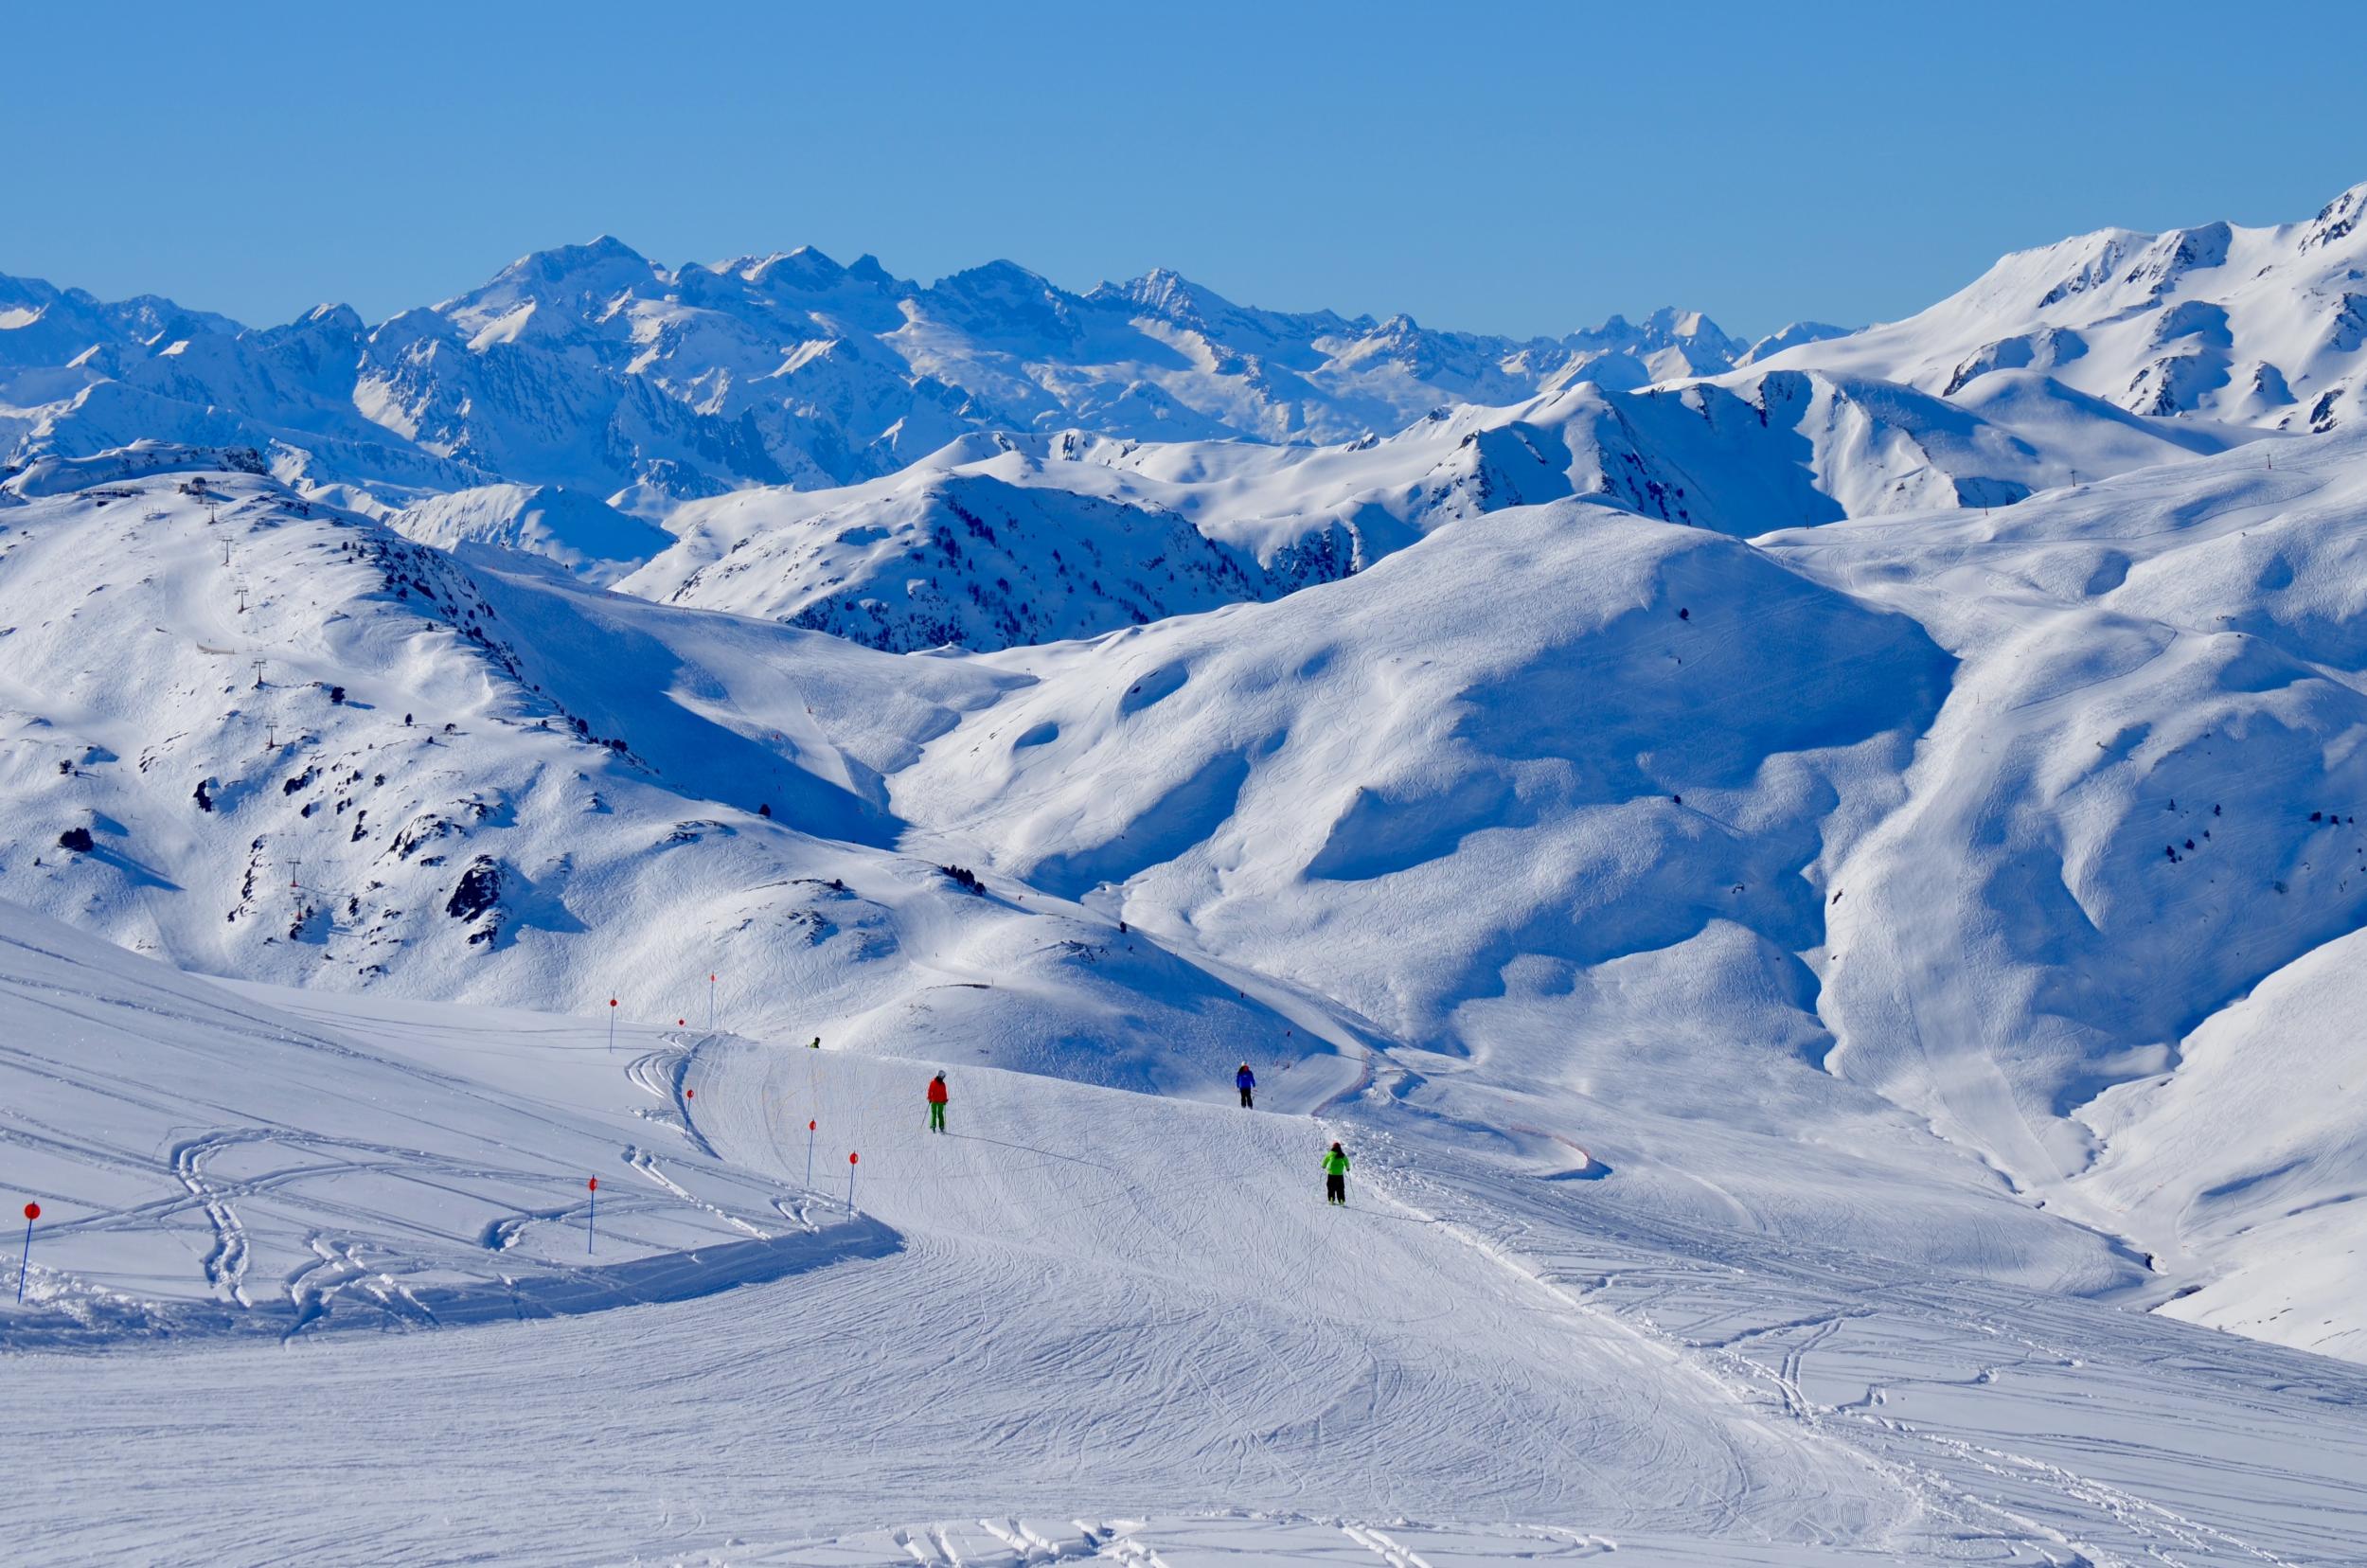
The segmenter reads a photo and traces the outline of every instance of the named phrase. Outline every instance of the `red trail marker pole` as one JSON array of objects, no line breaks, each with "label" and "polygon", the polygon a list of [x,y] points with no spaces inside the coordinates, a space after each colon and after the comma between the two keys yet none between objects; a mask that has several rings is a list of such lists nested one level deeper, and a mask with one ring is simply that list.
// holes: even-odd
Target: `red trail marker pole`
[{"label": "red trail marker pole", "polygon": [[608,1004],[610,1010],[609,1047],[613,1050],[614,1042],[615,1020],[616,1016],[615,1011],[618,1004],[616,999],[611,998]]},{"label": "red trail marker pole", "polygon": [[592,1255],[594,1248],[594,1235],[596,1221],[597,1182],[596,1177],[588,1178],[587,1190],[590,1195],[587,1212],[587,1256]]},{"label": "red trail marker pole", "polygon": [[29,1266],[29,1250],[34,1223],[40,1214],[40,1205],[36,1203],[27,1203],[24,1208],[27,1224],[26,1240],[20,1265],[20,1275],[17,1301],[20,1306],[24,1299]]},{"label": "red trail marker pole", "polygon": [[717,975],[710,972],[710,1001],[708,1028],[711,1033],[716,1025],[716,989]]},{"label": "red trail marker pole", "polygon": [[855,1168],[860,1157],[856,1152],[849,1152],[849,1178],[847,1210],[850,1217],[855,1213],[853,1202]]},{"label": "red trail marker pole", "polygon": [[809,1119],[809,1149],[808,1185],[810,1189],[813,1183],[814,1138],[816,1128],[816,1120]]}]

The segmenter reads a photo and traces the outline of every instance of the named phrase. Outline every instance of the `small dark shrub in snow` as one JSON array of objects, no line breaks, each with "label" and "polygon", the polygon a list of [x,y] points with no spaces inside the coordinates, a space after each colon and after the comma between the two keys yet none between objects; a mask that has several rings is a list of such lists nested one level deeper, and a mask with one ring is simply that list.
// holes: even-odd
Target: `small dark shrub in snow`
[{"label": "small dark shrub in snow", "polygon": [[983,888],[976,875],[969,868],[949,864],[941,867],[942,872],[958,885],[971,892],[983,892]]},{"label": "small dark shrub in snow", "polygon": [[94,838],[87,828],[76,827],[67,829],[61,834],[58,841],[59,846],[78,854],[86,854],[92,852],[95,846]]}]

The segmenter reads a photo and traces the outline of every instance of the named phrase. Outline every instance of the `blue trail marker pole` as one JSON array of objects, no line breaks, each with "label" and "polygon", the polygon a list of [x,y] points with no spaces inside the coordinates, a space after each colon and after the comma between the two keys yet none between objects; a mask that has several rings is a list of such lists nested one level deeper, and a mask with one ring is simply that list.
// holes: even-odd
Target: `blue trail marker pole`
[{"label": "blue trail marker pole", "polygon": [[590,1196],[587,1213],[587,1256],[594,1252],[594,1235],[596,1226],[597,1177],[588,1178],[587,1188]]},{"label": "blue trail marker pole", "polygon": [[29,1250],[34,1223],[41,1212],[38,1203],[27,1203],[24,1209],[27,1224],[26,1240],[20,1265],[20,1276],[17,1302],[21,1305],[24,1299],[29,1266]]}]

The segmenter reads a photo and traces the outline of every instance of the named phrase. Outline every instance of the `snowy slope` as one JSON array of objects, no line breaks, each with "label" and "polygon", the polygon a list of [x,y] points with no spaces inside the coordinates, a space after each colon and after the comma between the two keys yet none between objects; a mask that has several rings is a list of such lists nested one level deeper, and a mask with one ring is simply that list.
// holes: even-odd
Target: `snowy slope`
[{"label": "snowy slope", "polygon": [[593,497],[562,489],[504,485],[475,488],[434,496],[391,514],[385,522],[403,536],[449,550],[467,544],[487,545],[557,561],[583,580],[606,586],[672,546],[675,541],[667,531],[618,511]]},{"label": "snowy slope", "polygon": [[[1648,1562],[2360,1561],[2367,1139],[2352,1031],[2367,894],[2367,451],[2338,294],[2358,266],[2355,191],[2303,226],[2095,237],[2019,258],[1913,322],[1837,336],[1805,326],[1746,350],[1694,315],[1525,345],[1232,304],[1168,274],[1074,295],[1004,262],[922,287],[807,252],[667,272],[611,241],[526,258],[472,294],[372,329],[332,308],[275,331],[11,282],[0,295],[0,1178],[44,1206],[27,1303],[0,1310],[37,1557],[550,1560],[1490,1562],[1624,1553]],[[1357,1159],[1346,1213],[1315,1201],[1312,1156],[1336,1136]],[[580,1258],[581,1182],[596,1170],[614,1249]],[[951,1069],[953,1135],[919,1130],[918,1086]]]},{"label": "snowy slope", "polygon": [[[1540,1076],[1552,1090],[1732,1118],[1725,1096],[1692,1086],[1740,1038],[1818,1065],[1917,1114],[2027,1193],[2139,1243],[2172,1282],[2204,1283],[2240,1261],[2215,1241],[2265,1217],[2274,1184],[2187,1245],[2079,1185],[2105,1147],[2082,1105],[2107,1087],[2173,1070],[2180,1039],[2269,975],[2367,921],[2367,840],[2359,836],[2362,657],[2356,537],[2367,471],[2355,437],[2281,448],[2275,469],[2255,450],[2040,495],[2018,507],[1829,526],[1745,545],[1583,507],[1512,509],[1444,526],[1366,573],[1271,606],[1248,606],[987,662],[1026,676],[889,781],[894,809],[937,845],[1340,1000],[1387,1036],[1426,1045],[1500,1087]],[[2348,1118],[2313,1146],[2296,1184],[2337,1196],[2366,1131]],[[2249,1173],[2276,1168],[2278,1089],[2234,1142]],[[2311,1321],[2309,1345],[2354,1345],[2358,1312],[2341,1305]],[[2358,1221],[2340,1204],[2312,1224],[2347,1256]],[[1797,1128],[1817,1115],[1789,1103],[1771,1123]]]},{"label": "snowy slope", "polygon": [[[583,590],[554,572],[457,561],[242,472],[177,471],[162,447],[106,470],[148,472],[0,510],[0,645],[8,649],[0,894],[189,967],[287,983],[585,1011],[624,991],[640,1016],[695,1015],[707,974],[751,1025],[1151,1089],[1221,1082],[1225,1055],[1262,1040],[1295,1060],[1392,1040],[1432,1054],[1417,1100],[1458,1117],[1507,1096],[1615,1112],[1588,1151],[1682,1212],[1767,1222],[1842,1212],[1889,1249],[2023,1277],[2029,1259],[1851,1197],[1853,1160],[1920,1176],[1963,1159],[2154,1256],[2159,1294],[2242,1267],[2224,1226],[2183,1242],[2083,1176],[2109,1147],[2086,1101],[2174,1066],[2179,1041],[2265,977],[2367,919],[2348,801],[2358,793],[2353,531],[2366,463],[2341,435],[2164,467],[2005,508],[1830,525],[1751,543],[1582,501],[1472,512],[1339,581],[1081,640],[975,658],[882,656],[822,635]],[[1751,1151],[1763,1139],[1856,1149],[1812,1182]],[[2329,1196],[2344,1180],[2341,1128],[2309,1157]],[[2359,1319],[2342,1305],[2306,1344],[2347,1346]],[[84,477],[48,464],[11,483],[37,491]],[[2126,1286],[2125,1264],[2089,1273],[2083,1290]],[[2347,1206],[2316,1222],[2346,1246]],[[1759,1085],[1746,1115],[1726,1088]]]},{"label": "snowy slope", "polygon": [[[919,1129],[920,1063],[713,1033],[627,1031],[614,1049],[578,1021],[195,983],[10,911],[0,915],[0,1007],[12,1014],[3,1147],[44,1203],[31,1303],[0,1303],[13,1402],[0,1448],[19,1475],[18,1549],[39,1559],[446,1561],[459,1549],[505,1560],[665,1559],[819,1563],[1112,1561],[1455,1562],[1623,1558],[1667,1563],[2340,1561],[2366,1525],[2351,1477],[2367,1454],[2367,1381],[2336,1363],[1869,1254],[1842,1233],[1742,1235],[1686,1223],[1615,1185],[1557,1182],[1493,1130],[1407,1114],[1385,1091],[1346,1101],[1280,1075],[1261,1113],[956,1065],[951,1137]],[[2101,1251],[2095,1238],[1969,1183],[1903,1188],[1894,1201],[1949,1226],[1982,1214],[2068,1269]],[[436,1315],[435,1270],[505,1275],[501,1313]],[[807,1120],[828,1169],[859,1152],[852,1219],[807,1192]],[[1358,1151],[1347,1211],[1314,1201],[1310,1160],[1334,1136]],[[567,1254],[587,1167],[616,1227],[591,1260]],[[126,1332],[132,1300],[190,1298],[170,1340]],[[226,1234],[245,1241],[249,1307],[208,1281]]]},{"label": "snowy slope", "polygon": [[1178,1042],[1279,1038],[1287,1024],[1149,943],[1114,943],[1109,925],[1002,885],[968,891],[931,861],[895,852],[881,779],[1001,678],[951,664],[913,665],[814,634],[664,608],[575,585],[554,571],[466,564],[366,520],[303,502],[263,475],[182,469],[0,509],[0,896],[204,972],[589,1012],[617,995],[642,1017],[691,1015],[714,972],[724,1006],[792,1034],[825,1017],[846,1038],[959,1039],[999,1060],[1148,1088],[1166,1080]]},{"label": "snowy slope", "polygon": [[[2223,1321],[2267,1324],[2320,1265],[2247,1272],[2243,1260],[2283,1228],[2286,1186],[2345,1195],[2366,1129],[2262,1051],[2237,1070],[2262,1085],[2247,1117],[2223,1090],[2212,1096],[2228,1175],[2182,1219],[2134,1170],[2168,1173],[2113,1139],[2155,1140],[2148,1111],[2211,1091],[2213,1074],[2189,1054],[2252,1013],[2205,1023],[2289,964],[2298,987],[2325,963],[2314,952],[2367,922],[2367,835],[2355,823],[2367,793],[2358,743],[2367,734],[2358,532],[2367,503],[2367,441],[2344,433],[2278,449],[2273,470],[2256,450],[2044,496],[1994,517],[1939,516],[1763,541],[1799,570],[1915,615],[1959,662],[1951,694],[1903,776],[1905,802],[1832,865],[1820,1011],[1839,1040],[1835,1070],[1924,1114],[2039,1195],[2161,1249],[2162,1266],[2199,1283],[2241,1274],[2215,1298]],[[2300,1343],[2357,1352],[2359,1318],[2348,1306],[2277,1328]],[[2347,1204],[2315,1221],[2317,1257],[2349,1256],[2363,1233]],[[2124,1079],[2142,1082],[2083,1112],[2082,1102]],[[2338,1125],[2321,1137],[2303,1131],[2329,1114]]]},{"label": "snowy slope", "polygon": [[2000,370],[2035,372],[2134,412],[2298,431],[2323,431],[2357,420],[2367,375],[2366,183],[2342,192],[2307,222],[2251,229],[2220,223],[2153,235],[2110,228],[2006,257],[1960,293],[1906,320],[1790,348],[1753,363],[1881,377],[1950,398]]},{"label": "snowy slope", "polygon": [[1186,517],[1117,484],[1128,499],[1108,498],[1049,483],[1041,466],[990,460],[942,469],[930,464],[849,490],[743,492],[713,505],[686,507],[670,521],[697,536],[624,579],[618,587],[669,602],[776,619],[881,649],[904,651],[948,645],[991,649],[1065,639],[1250,599],[1270,599],[1354,570],[1353,542],[1335,530],[1290,539],[1265,558],[1203,534]]},{"label": "snowy slope", "polygon": [[466,1023],[398,1013],[400,1045],[385,1050],[0,903],[0,1025],[10,1043],[0,1060],[0,1125],[12,1184],[43,1201],[38,1255],[23,1305],[4,1330],[10,1347],[109,1349],[151,1340],[431,1328],[563,1315],[684,1298],[892,1251],[896,1237],[788,1184],[684,1154],[676,1066],[694,1036],[630,1028],[612,1048],[593,1025],[525,1015],[472,1014]]},{"label": "snowy slope", "polygon": [[2104,1152],[2080,1185],[2080,1197],[2195,1281],[2162,1311],[2180,1318],[2357,1361],[2367,1361],[2366,1330],[2353,1308],[2367,1232],[2355,1209],[2367,1184],[2367,1120],[2358,1110],[2357,1086],[2367,1079],[2367,1053],[2355,1024],[2367,1005],[2367,934],[2354,932],[2297,958],[2180,1042],[2176,1071],[2109,1090],[2081,1114],[2095,1129]]}]

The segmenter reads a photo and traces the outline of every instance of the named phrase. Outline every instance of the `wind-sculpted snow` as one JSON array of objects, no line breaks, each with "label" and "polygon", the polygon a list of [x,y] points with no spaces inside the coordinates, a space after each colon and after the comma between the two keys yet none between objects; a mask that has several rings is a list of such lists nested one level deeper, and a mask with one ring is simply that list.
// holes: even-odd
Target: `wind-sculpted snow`
[{"label": "wind-sculpted snow", "polygon": [[[2359,615],[2355,521],[2367,498],[2357,439],[2334,437],[2042,494],[2019,506],[1775,535],[1762,552],[1582,507],[1510,510],[1450,524],[1353,579],[1257,605],[987,662],[1029,676],[889,781],[896,811],[1015,875],[1344,1002],[1385,1035],[1425,1042],[1505,1089],[1593,1096],[1685,1118],[1689,1159],[1713,1121],[1721,1138],[1878,1115],[1844,1083],[1908,1110],[2046,1203],[2120,1236],[2158,1273],[2151,1298],[2203,1285],[2190,1310],[2324,1348],[2353,1345],[2359,1317],[2308,1265],[2260,1265],[2287,1231],[2343,1256],[2355,1243],[2354,1117],[2291,1143],[2273,1123],[2238,1135],[2190,1219],[2140,1200],[2112,1140],[2156,1136],[2131,1120],[2183,1071],[2180,1041],[2267,977],[2367,920]],[[1661,1171],[1650,1143],[1588,1149],[1677,1203],[1699,1167]],[[1729,1089],[1745,1080],[1767,1115],[1735,1118]]]}]

